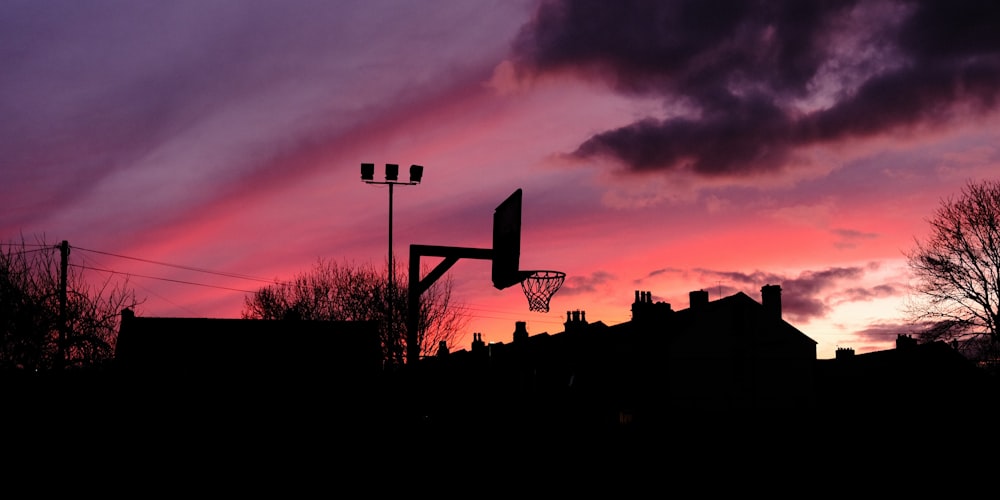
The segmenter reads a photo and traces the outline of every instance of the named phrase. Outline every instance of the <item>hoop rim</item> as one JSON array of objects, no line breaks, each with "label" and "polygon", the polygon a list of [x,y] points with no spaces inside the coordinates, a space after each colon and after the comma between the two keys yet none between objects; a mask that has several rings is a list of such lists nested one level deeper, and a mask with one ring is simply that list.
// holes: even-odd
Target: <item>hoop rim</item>
[{"label": "hoop rim", "polygon": [[564,281],[566,275],[563,271],[547,270],[531,270],[527,271],[520,271],[523,276],[520,283],[523,290],[529,303],[529,311],[549,312],[549,302],[552,297],[561,287]]},{"label": "hoop rim", "polygon": [[524,276],[523,280],[532,279],[554,279],[566,276],[565,272],[552,270],[523,270],[525,271],[520,271]]}]

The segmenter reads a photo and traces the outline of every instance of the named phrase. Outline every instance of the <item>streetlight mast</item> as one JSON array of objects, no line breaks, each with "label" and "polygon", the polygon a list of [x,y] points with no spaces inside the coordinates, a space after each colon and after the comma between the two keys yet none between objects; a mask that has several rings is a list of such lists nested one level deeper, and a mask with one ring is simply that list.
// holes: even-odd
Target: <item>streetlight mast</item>
[{"label": "streetlight mast", "polygon": [[[395,185],[416,185],[422,181],[423,166],[412,164],[409,169],[409,182],[398,181],[398,164],[386,163],[385,168],[385,181],[374,181],[374,163],[361,163],[361,180],[367,184],[388,185],[389,191],[388,250],[388,320],[387,324],[388,330],[388,338],[391,343],[390,350],[390,362],[394,361],[393,357],[397,354],[397,341],[394,334],[394,304],[395,292],[393,254],[393,190]],[[411,347],[410,352],[415,352]],[[415,334],[410,338],[416,338]]]}]

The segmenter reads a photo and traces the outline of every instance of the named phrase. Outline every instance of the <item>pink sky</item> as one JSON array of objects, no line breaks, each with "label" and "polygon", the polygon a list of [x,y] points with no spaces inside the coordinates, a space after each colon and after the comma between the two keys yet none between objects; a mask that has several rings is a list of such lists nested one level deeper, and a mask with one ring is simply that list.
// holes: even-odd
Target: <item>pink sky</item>
[{"label": "pink sky", "polygon": [[[942,198],[957,194],[966,182],[997,175],[999,163],[997,126],[1000,80],[1000,13],[992,4],[868,1],[831,7],[793,1],[706,6],[705,2],[626,2],[446,1],[424,2],[359,1],[4,2],[0,19],[0,190],[0,238],[71,242],[73,263],[130,274],[144,316],[239,317],[246,291],[306,271],[319,259],[383,263],[387,254],[388,188],[361,183],[360,163],[373,162],[380,180],[384,163],[425,166],[423,184],[395,188],[394,237],[396,257],[405,259],[410,244],[489,247],[493,209],[518,187],[524,194],[521,268],[564,270],[568,279],[545,313],[530,312],[520,287],[495,290],[487,261],[462,260],[450,270],[456,298],[471,315],[468,336],[452,348],[467,348],[475,331],[487,341],[510,342],[515,321],[526,321],[529,334],[560,332],[568,310],[584,310],[589,321],[628,322],[635,289],[683,309],[690,291],[707,289],[712,299],[742,291],[759,300],[761,285],[782,284],[785,318],[817,342],[818,358],[831,358],[838,346],[863,352],[893,347],[896,334],[912,332],[902,311],[909,282],[903,253],[928,231],[925,222]],[[89,270],[95,281],[109,273]]]}]

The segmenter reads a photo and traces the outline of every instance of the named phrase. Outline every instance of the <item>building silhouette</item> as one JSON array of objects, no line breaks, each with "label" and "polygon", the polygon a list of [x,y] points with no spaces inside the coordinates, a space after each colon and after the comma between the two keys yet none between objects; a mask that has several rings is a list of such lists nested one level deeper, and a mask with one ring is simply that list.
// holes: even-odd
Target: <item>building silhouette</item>
[{"label": "building silhouette", "polygon": [[706,290],[693,290],[684,309],[653,300],[650,291],[636,290],[629,321],[614,325],[588,321],[584,310],[568,310],[562,332],[530,334],[525,322],[515,322],[509,342],[485,343],[476,332],[469,348],[452,351],[442,343],[435,355],[400,369],[384,372],[376,324],[363,322],[136,317],[130,310],[123,311],[114,367],[130,385],[130,398],[151,402],[171,401],[173,407],[196,406],[230,414],[275,405],[336,419],[346,425],[397,425],[422,430],[484,428],[518,431],[547,429],[605,431],[657,429],[708,415],[778,414],[817,418],[877,411],[883,413],[973,407],[995,386],[987,375],[949,345],[940,342],[920,344],[908,335],[899,335],[896,349],[862,354],[841,347],[833,360],[816,359],[816,342],[783,318],[780,285],[762,286],[760,302],[741,292],[711,301]]},{"label": "building silhouette", "polygon": [[[289,426],[359,427],[374,424],[365,409],[376,403],[382,374],[382,352],[376,324],[371,322],[154,317],[141,317],[126,309],[122,313],[114,367],[121,383],[116,389],[121,398],[130,402],[129,408],[138,411],[143,408],[179,418],[178,422],[188,422],[183,416],[195,411],[210,421],[229,419],[242,426],[258,425],[261,432]],[[195,427],[203,424],[190,422]]]},{"label": "building silhouette", "polygon": [[[12,413],[25,428],[64,426],[68,414],[74,425],[115,429],[108,441],[121,457],[151,457],[165,450],[184,452],[209,445],[228,460],[270,463],[277,456],[290,457],[309,467],[303,446],[344,457],[349,452],[375,461],[389,450],[461,450],[482,458],[506,451],[545,449],[549,457],[632,463],[649,453],[696,456],[722,467],[756,459],[752,450],[784,450],[786,463],[794,464],[794,457],[821,456],[820,440],[851,442],[850,448],[900,452],[930,442],[954,444],[953,432],[925,433],[931,425],[959,421],[959,415],[992,415],[998,394],[996,381],[944,342],[920,343],[906,334],[898,336],[896,349],[859,354],[848,348],[838,349],[836,359],[817,360],[815,341],[782,318],[780,285],[763,286],[760,302],[741,292],[711,301],[704,290],[691,291],[685,308],[653,301],[651,292],[636,290],[629,321],[613,325],[588,319],[585,310],[568,310],[562,332],[531,334],[525,322],[515,322],[508,342],[487,343],[475,332],[468,348],[453,350],[439,344],[437,354],[392,370],[384,369],[376,324],[365,322],[140,317],[123,310],[115,362],[97,372],[8,377],[3,382]],[[817,429],[835,429],[840,435],[816,436]]]},{"label": "building silhouette", "polygon": [[875,415],[897,419],[928,418],[941,418],[972,413],[987,414],[994,412],[996,397],[1000,396],[993,376],[980,368],[956,350],[954,345],[939,341],[920,343],[910,335],[898,334],[895,349],[856,354],[853,348],[838,348],[834,359],[819,360],[817,364],[817,394],[820,408],[826,413],[837,418],[871,418]]},{"label": "building silhouette", "polygon": [[764,286],[761,304],[742,292],[710,302],[706,291],[692,291],[687,309],[674,310],[669,303],[652,302],[650,291],[636,291],[630,321],[612,326],[586,320],[585,311],[568,311],[563,333],[529,335],[524,322],[516,322],[510,343],[485,344],[476,333],[470,350],[444,351],[402,374],[419,384],[418,392],[425,396],[414,410],[422,421],[450,428],[469,425],[514,429],[574,429],[607,430],[629,428],[646,429],[664,425],[675,419],[720,412],[779,411],[808,411],[816,407],[815,376],[816,342],[782,319],[780,286]]}]

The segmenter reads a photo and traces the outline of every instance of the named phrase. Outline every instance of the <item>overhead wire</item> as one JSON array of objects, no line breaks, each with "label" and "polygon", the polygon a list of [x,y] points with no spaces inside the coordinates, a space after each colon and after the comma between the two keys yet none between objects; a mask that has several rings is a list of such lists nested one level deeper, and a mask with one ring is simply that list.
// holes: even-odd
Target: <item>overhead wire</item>
[{"label": "overhead wire", "polygon": [[70,266],[78,268],[129,276],[172,282],[176,283],[206,287],[248,293],[255,293],[255,291],[207,284],[169,278],[144,275],[129,272],[125,272],[87,266],[78,264],[67,264]]},{"label": "overhead wire", "polygon": [[[158,293],[152,289],[138,284],[133,285],[143,290],[148,293],[153,295],[166,302],[171,304],[175,307],[185,310],[192,314],[197,314],[187,307],[180,304]],[[94,263],[94,265],[104,268],[109,267],[92,255],[85,254],[79,254],[79,258],[86,263],[88,260]]]},{"label": "overhead wire", "polygon": [[39,243],[4,243],[0,242],[0,247],[6,246],[9,247],[28,247],[51,248],[58,247],[58,245],[45,244]]},{"label": "overhead wire", "polygon": [[175,264],[136,257],[127,256],[113,253],[73,246],[72,249],[96,253],[121,258],[159,265],[185,270],[234,278],[268,283],[281,284],[280,281],[242,274],[212,270],[177,264]]},{"label": "overhead wire", "polygon": [[[38,252],[48,251],[58,247],[42,246],[42,247],[29,250],[12,251],[8,251],[7,255],[23,255]],[[17,245],[8,245],[13,248]]]},{"label": "overhead wire", "polygon": [[[293,281],[283,281],[272,279],[267,279],[245,274],[212,270],[204,268],[166,262],[75,246],[71,247],[76,250],[168,267],[182,270],[265,283],[281,286],[294,285]],[[202,287],[245,293],[256,293],[260,290],[249,290],[171,278],[126,272],[108,268],[109,266],[103,265],[99,267],[76,264],[68,264],[77,268],[128,276]],[[471,312],[470,316],[479,319],[520,320],[520,314],[493,309],[488,309],[471,305],[451,305],[456,308]],[[531,322],[557,325],[561,325],[562,321],[536,318]],[[478,313],[485,312],[510,315],[505,317]],[[48,248],[52,245],[43,245]]]}]

